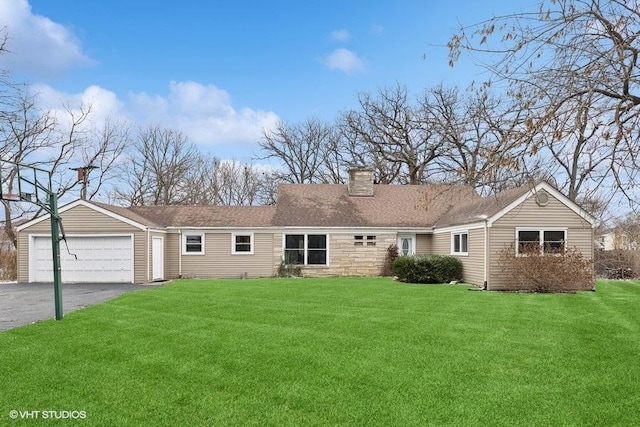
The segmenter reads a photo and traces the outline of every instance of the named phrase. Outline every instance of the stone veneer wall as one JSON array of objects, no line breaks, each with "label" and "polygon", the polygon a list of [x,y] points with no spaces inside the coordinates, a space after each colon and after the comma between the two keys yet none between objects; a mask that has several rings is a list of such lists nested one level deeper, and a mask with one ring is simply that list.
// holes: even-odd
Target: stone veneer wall
[{"label": "stone veneer wall", "polygon": [[[351,276],[377,276],[381,274],[388,247],[396,242],[396,234],[379,234],[363,232],[359,233],[329,234],[329,266],[303,266],[303,276],[308,277]],[[363,235],[362,245],[356,245],[355,235]],[[367,244],[373,242],[366,239],[368,235],[376,235],[375,245]]]}]

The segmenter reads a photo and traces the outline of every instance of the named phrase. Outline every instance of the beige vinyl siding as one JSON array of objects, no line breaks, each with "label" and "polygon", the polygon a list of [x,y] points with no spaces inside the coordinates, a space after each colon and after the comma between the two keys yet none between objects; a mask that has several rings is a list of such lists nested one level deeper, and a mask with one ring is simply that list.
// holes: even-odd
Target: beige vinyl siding
[{"label": "beige vinyl siding", "polygon": [[534,229],[555,228],[566,228],[567,247],[577,247],[587,259],[593,259],[593,230],[590,224],[560,201],[549,195],[549,203],[545,206],[538,206],[532,196],[520,205],[495,222],[489,230],[490,254],[489,289],[510,289],[510,274],[502,269],[499,260],[501,251],[516,240],[516,228],[530,228]]},{"label": "beige vinyl siding", "polygon": [[205,248],[203,255],[197,254],[182,255],[182,278],[195,277],[235,278],[243,277],[269,277],[273,275],[273,233],[253,233],[253,254],[232,254],[231,237],[231,232],[218,233],[204,232]]},{"label": "beige vinyl siding", "polygon": [[[468,255],[452,255],[451,240],[451,232],[434,233],[433,246],[433,253],[442,255],[453,256],[459,259],[463,265],[463,275],[462,280],[466,283],[483,286],[484,282],[484,250],[485,246],[484,239],[484,228],[468,230]],[[460,229],[457,233],[465,230]]]},{"label": "beige vinyl siding", "polygon": [[[29,264],[28,231],[27,230],[17,233],[17,281],[27,283],[29,278],[28,276],[29,272]],[[49,225],[49,221],[46,221],[46,224]],[[50,229],[49,231],[45,234],[50,234]]]},{"label": "beige vinyl siding", "polygon": [[182,250],[181,247],[180,234],[176,232],[177,233],[167,233],[165,236],[165,250],[164,254],[165,268],[165,279],[174,279],[179,278],[180,273],[179,270],[179,264]]},{"label": "beige vinyl siding", "polygon": [[432,248],[432,253],[436,254],[445,255],[450,255],[451,250],[450,233],[437,233],[433,235]]},{"label": "beige vinyl siding", "polygon": [[433,235],[421,234],[416,234],[416,254],[421,255],[432,253],[433,239]]},{"label": "beige vinyl siding", "polygon": [[484,233],[484,228],[480,229],[473,229],[468,231],[468,256],[462,256],[454,255],[462,261],[463,265],[463,279],[466,283],[470,283],[479,286],[484,286],[484,266],[485,258],[484,254],[485,250]]},{"label": "beige vinyl siding", "polygon": [[[147,277],[145,273],[146,269],[145,251],[146,243],[146,232],[136,227],[82,205],[78,205],[60,214],[65,233],[69,235],[80,235],[85,234],[89,235],[110,234],[134,234],[134,282],[139,283],[144,283]],[[51,235],[51,221],[47,219],[22,230],[18,234],[18,282],[27,282],[29,273],[29,234]],[[61,242],[63,251],[65,242]]]}]

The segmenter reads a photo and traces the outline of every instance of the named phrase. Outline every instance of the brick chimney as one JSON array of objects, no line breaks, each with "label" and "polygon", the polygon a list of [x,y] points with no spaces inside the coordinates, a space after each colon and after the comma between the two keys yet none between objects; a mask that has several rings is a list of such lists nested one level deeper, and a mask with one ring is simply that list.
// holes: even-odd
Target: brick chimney
[{"label": "brick chimney", "polygon": [[350,196],[373,196],[373,178],[374,176],[373,169],[366,167],[350,168],[349,173],[348,192]]}]

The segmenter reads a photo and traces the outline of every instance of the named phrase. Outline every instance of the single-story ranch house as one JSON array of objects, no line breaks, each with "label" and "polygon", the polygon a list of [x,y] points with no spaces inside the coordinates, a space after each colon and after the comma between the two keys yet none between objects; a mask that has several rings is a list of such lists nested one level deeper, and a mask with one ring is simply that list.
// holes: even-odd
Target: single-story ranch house
[{"label": "single-story ranch house", "polygon": [[[352,169],[348,185],[286,184],[279,186],[277,204],[273,206],[138,206],[126,208],[82,200],[72,202],[59,209],[68,243],[61,242],[62,282],[124,282],[139,283],[178,278],[269,277],[276,273],[281,262],[301,264],[304,276],[352,276],[380,274],[389,245],[397,244],[400,255],[437,253],[459,257],[463,264],[463,281],[489,289],[509,289],[510,283],[498,263],[499,253],[506,245],[515,244],[515,251],[522,244],[539,243],[542,253],[550,248],[576,247],[590,260],[593,256],[593,217],[546,182],[509,190],[494,196],[481,198],[471,187],[455,185],[374,185],[372,170]],[[50,222],[45,214],[18,227],[18,282],[52,282]]]}]

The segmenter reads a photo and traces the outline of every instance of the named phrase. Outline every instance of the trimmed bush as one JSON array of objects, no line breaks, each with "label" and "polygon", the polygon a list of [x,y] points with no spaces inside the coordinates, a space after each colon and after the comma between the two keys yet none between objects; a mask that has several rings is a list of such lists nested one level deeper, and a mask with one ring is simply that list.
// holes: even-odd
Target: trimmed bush
[{"label": "trimmed bush", "polygon": [[393,264],[393,273],[400,281],[412,283],[447,283],[452,281],[461,279],[462,275],[462,264],[460,260],[454,257],[430,254],[432,255],[410,256],[401,256],[396,259]]}]

